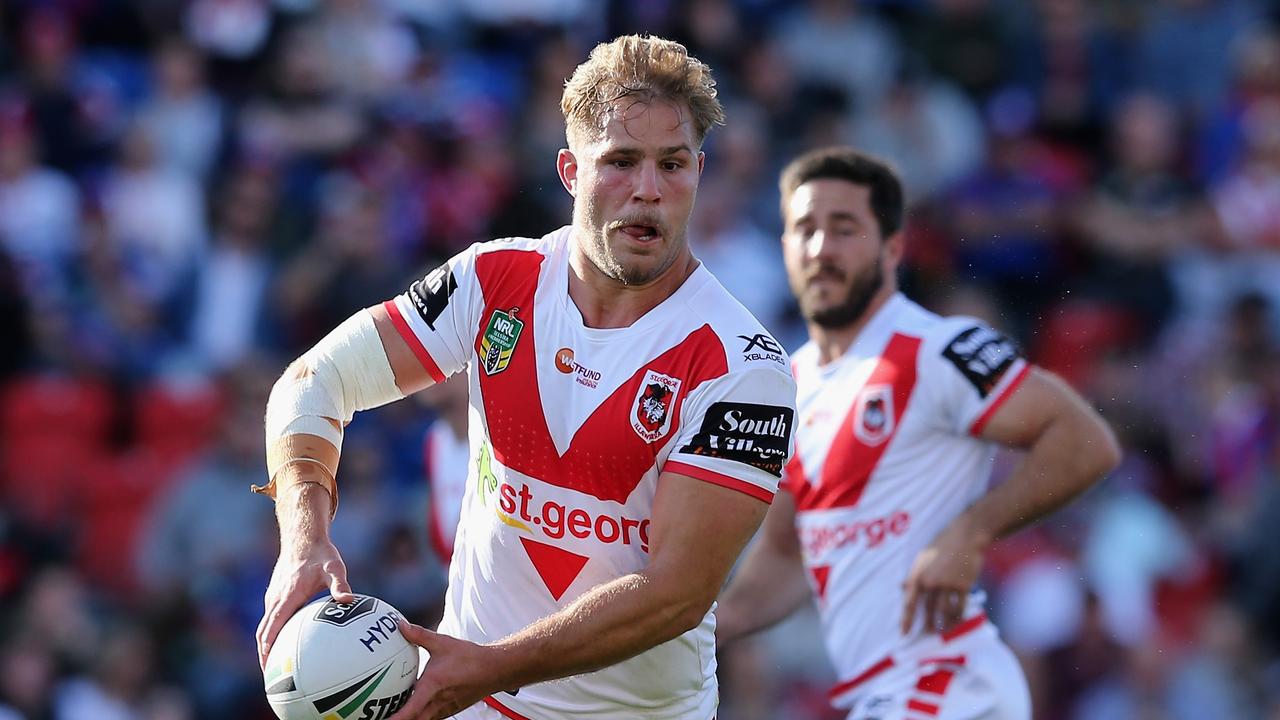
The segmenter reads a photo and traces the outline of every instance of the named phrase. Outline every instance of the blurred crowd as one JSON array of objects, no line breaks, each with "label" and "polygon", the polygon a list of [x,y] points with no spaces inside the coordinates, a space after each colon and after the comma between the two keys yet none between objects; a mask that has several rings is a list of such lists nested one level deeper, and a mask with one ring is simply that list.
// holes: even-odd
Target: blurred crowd
[{"label": "blurred crowd", "polygon": [[[568,222],[571,202],[555,175],[554,154],[564,143],[559,104],[563,81],[595,42],[636,30],[677,38],[715,69],[729,122],[713,135],[690,235],[696,253],[790,349],[805,337],[780,264],[777,170],[799,150],[847,142],[893,161],[909,188],[907,293],[939,312],[974,314],[1014,334],[1034,361],[1065,376],[1104,410],[1127,450],[1124,465],[1072,509],[996,547],[984,571],[994,618],[1028,670],[1040,720],[1280,719],[1280,273],[1280,2],[1251,0],[8,0],[0,7],[0,482],[0,720],[181,720],[268,717],[252,640],[277,543],[271,503],[247,490],[265,478],[260,424],[267,390],[284,365],[356,309],[390,297],[435,263],[475,241],[511,235],[537,236]],[[348,431],[342,467],[342,506],[332,530],[357,590],[381,595],[420,623],[437,616],[445,574],[430,552],[423,437],[438,410],[412,399],[361,416]],[[724,717],[731,720],[839,718],[824,705],[828,672],[810,617],[723,653]]]}]

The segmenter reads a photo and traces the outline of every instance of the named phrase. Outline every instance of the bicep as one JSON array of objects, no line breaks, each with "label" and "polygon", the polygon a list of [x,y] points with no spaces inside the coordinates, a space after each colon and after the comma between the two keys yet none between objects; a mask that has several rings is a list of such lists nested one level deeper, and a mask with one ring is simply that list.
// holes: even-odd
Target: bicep
[{"label": "bicep", "polygon": [[770,505],[750,495],[674,472],[664,472],[660,477],[653,507],[651,553],[647,574],[685,592],[697,593],[710,606],[742,550],[760,526]]},{"label": "bicep", "polygon": [[1057,376],[1038,368],[1032,368],[1027,376],[994,413],[982,428],[980,438],[1007,446],[1024,449],[1030,447],[1055,420],[1080,413],[1092,414],[1092,410]]},{"label": "bicep", "polygon": [[413,350],[395,326],[389,314],[383,305],[379,304],[369,308],[389,363],[394,375],[396,385],[404,395],[408,396],[434,384],[434,379],[415,354]]}]

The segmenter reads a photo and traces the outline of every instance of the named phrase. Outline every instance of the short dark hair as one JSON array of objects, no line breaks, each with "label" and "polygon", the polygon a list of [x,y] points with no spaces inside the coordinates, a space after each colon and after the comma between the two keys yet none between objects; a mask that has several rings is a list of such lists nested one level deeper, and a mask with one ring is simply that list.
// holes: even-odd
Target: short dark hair
[{"label": "short dark hair", "polygon": [[870,191],[870,204],[884,238],[890,237],[902,227],[904,211],[904,194],[901,182],[896,172],[885,162],[849,147],[827,147],[805,153],[788,164],[781,174],[780,184],[782,211],[785,218],[790,197],[804,183],[819,179],[837,179],[868,187]]}]

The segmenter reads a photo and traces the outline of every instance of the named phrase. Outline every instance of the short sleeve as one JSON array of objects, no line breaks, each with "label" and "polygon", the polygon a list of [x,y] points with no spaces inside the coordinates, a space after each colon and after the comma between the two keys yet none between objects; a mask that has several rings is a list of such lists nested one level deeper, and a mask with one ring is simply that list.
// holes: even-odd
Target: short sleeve
[{"label": "short sleeve", "polygon": [[755,367],[721,377],[700,388],[684,405],[681,429],[664,469],[734,489],[770,503],[778,489],[781,475],[792,451],[796,393],[794,379],[787,373],[771,367]]},{"label": "short sleeve", "polygon": [[938,399],[942,404],[942,416],[946,418],[951,430],[959,434],[979,435],[991,417],[1024,380],[1030,368],[1016,344],[1003,334],[978,321],[967,320],[948,327],[941,345],[928,360],[939,369],[928,374],[938,385]]},{"label": "short sleeve", "polygon": [[411,284],[407,291],[384,304],[396,329],[434,380],[439,382],[464,368],[473,356],[473,340],[480,310],[483,305],[480,287],[475,271],[475,254],[478,247],[474,245]]}]

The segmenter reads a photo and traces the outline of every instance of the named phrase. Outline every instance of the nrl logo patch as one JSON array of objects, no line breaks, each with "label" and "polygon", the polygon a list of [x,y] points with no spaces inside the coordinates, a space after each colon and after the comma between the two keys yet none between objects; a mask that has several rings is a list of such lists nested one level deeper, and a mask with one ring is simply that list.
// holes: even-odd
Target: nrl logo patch
[{"label": "nrl logo patch", "polygon": [[866,445],[875,446],[880,444],[892,434],[894,429],[894,414],[892,392],[892,386],[883,384],[865,387],[857,398],[853,428],[856,436]]},{"label": "nrl logo patch", "polygon": [[496,310],[492,313],[480,344],[480,358],[482,367],[488,375],[494,375],[506,369],[510,363],[513,352],[524,325],[515,315],[519,308],[513,308],[509,311]]},{"label": "nrl logo patch", "polygon": [[631,418],[631,425],[638,435],[647,442],[652,443],[665,435],[671,427],[675,401],[681,385],[681,380],[648,369],[637,393]]}]

